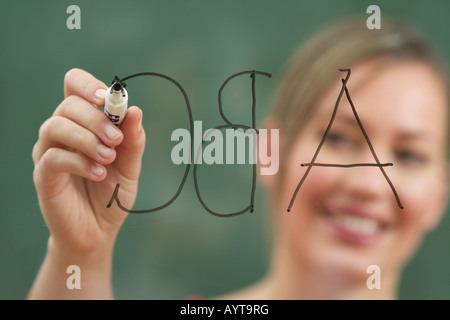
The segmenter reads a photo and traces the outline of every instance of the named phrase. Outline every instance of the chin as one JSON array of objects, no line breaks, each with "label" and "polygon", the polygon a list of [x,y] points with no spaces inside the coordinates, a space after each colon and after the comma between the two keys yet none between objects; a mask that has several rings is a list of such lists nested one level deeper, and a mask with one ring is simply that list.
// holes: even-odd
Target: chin
[{"label": "chin", "polygon": [[303,267],[319,276],[333,278],[328,280],[355,281],[366,280],[368,276],[367,268],[372,265],[378,265],[382,270],[387,267],[392,250],[395,245],[395,225],[376,211],[367,207],[357,206],[328,204],[323,206],[317,206],[308,209],[300,205],[288,220],[286,226],[289,230],[291,240],[295,245],[296,256]]},{"label": "chin", "polygon": [[308,258],[311,269],[313,272],[322,277],[326,278],[332,282],[355,282],[364,281],[368,278],[367,269],[370,265],[379,265],[378,259],[345,248],[333,246],[328,246],[322,248],[312,249],[314,250]]}]

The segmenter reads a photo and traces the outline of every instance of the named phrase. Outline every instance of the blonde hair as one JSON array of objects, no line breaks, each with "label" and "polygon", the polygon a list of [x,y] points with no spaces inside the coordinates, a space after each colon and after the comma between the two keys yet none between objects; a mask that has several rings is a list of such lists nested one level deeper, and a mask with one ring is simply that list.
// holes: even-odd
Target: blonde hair
[{"label": "blonde hair", "polygon": [[[381,29],[369,30],[364,19],[356,18],[336,25],[315,37],[295,54],[288,65],[276,95],[271,114],[278,122],[283,139],[282,153],[289,151],[294,140],[313,114],[316,105],[338,76],[342,74],[338,69],[348,68],[358,63],[376,57],[398,60],[413,59],[422,61],[432,67],[443,80],[449,97],[449,83],[446,66],[437,56],[419,34],[401,23],[384,20]],[[282,174],[283,159],[279,167]]]}]

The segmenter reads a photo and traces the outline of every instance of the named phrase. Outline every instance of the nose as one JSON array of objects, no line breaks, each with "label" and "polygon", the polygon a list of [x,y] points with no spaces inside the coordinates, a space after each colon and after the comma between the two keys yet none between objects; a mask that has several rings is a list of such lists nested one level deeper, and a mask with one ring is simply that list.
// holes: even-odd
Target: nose
[{"label": "nose", "polygon": [[365,162],[358,163],[353,167],[343,169],[341,184],[342,190],[350,198],[355,201],[377,201],[387,196],[391,196],[392,191],[389,184],[387,174],[390,166],[385,166],[385,164],[381,162],[382,168],[377,164],[371,153],[369,157],[364,156]]}]

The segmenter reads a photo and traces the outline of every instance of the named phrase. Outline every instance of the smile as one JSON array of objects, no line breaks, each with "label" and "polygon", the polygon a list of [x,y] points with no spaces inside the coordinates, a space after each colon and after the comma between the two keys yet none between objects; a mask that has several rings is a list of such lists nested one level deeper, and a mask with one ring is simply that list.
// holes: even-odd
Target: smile
[{"label": "smile", "polygon": [[374,243],[381,238],[388,228],[387,223],[376,217],[372,213],[352,207],[350,208],[341,208],[325,209],[322,216],[328,225],[339,238],[355,244],[370,244]]}]

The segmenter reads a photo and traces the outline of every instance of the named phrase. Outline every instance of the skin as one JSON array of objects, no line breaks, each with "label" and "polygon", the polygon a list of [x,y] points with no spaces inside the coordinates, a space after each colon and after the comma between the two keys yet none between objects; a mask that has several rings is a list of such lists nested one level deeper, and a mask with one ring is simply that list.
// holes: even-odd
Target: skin
[{"label": "skin", "polygon": [[[299,135],[292,148],[281,155],[289,158],[280,188],[276,188],[278,176],[261,176],[261,181],[274,197],[274,215],[275,241],[270,271],[266,277],[255,285],[219,298],[230,299],[395,298],[401,270],[427,232],[436,226],[444,211],[447,193],[446,136],[447,102],[444,88],[439,79],[429,67],[416,62],[396,63],[363,83],[377,63],[370,61],[352,68],[349,89],[359,115],[381,162],[394,162],[394,167],[385,168],[398,192],[405,209],[399,209],[388,185],[378,168],[369,167],[343,168],[313,168],[302,188],[290,213],[285,213],[290,198],[305,169],[299,165],[310,161],[328,123],[340,85],[339,79],[318,105],[316,113]],[[34,180],[42,213],[51,233],[44,262],[28,295],[29,299],[113,299],[111,284],[112,253],[116,236],[127,215],[115,206],[109,209],[104,208],[117,181],[121,181],[121,203],[130,208],[135,199],[146,135],[140,124],[142,113],[137,107],[130,108],[116,139],[109,139],[105,132],[116,129],[95,105],[103,105],[104,98],[95,96],[96,89],[106,89],[106,85],[83,70],[73,69],[67,73],[64,82],[65,98],[52,117],[43,124],[33,151]],[[358,132],[349,120],[349,104],[343,99],[333,128],[337,129],[322,150],[316,162],[338,163],[375,162]],[[350,214],[348,212],[382,220],[383,228],[374,236],[366,237],[344,234],[325,216]],[[75,263],[83,270],[82,290],[66,290],[66,267]],[[382,273],[382,290],[367,290],[366,285],[366,267],[373,264],[379,265]],[[111,154],[105,158],[99,155],[99,143],[109,148]],[[92,168],[99,165],[104,171],[99,175],[93,174]],[[276,120],[268,120],[269,127],[277,128]],[[413,154],[420,153],[425,162],[418,161]]]}]

